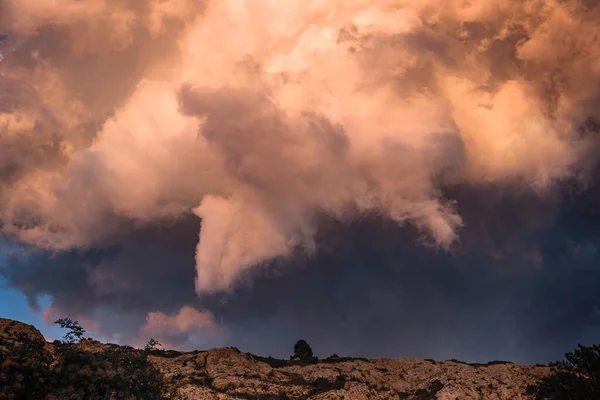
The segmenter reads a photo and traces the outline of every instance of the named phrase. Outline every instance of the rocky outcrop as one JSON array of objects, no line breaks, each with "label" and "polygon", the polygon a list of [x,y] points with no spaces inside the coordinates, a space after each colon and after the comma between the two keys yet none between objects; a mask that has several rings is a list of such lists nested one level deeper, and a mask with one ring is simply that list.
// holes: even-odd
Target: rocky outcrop
[{"label": "rocky outcrop", "polygon": [[[35,392],[28,392],[24,398],[147,398],[150,389],[157,393],[150,398],[203,399],[322,399],[340,400],[367,399],[463,400],[472,399],[527,399],[526,387],[549,373],[549,368],[518,365],[500,362],[483,365],[469,365],[461,362],[408,359],[359,359],[337,358],[308,363],[260,357],[231,348],[183,353],[172,351],[154,351],[147,353],[134,349],[85,340],[75,345],[46,343],[40,332],[32,326],[13,321],[0,319],[0,389],[0,399],[11,394],[9,390],[26,390],[20,382],[36,383]],[[32,364],[22,364],[29,359],[39,360]],[[69,376],[80,376],[79,380],[72,380]]]},{"label": "rocky outcrop", "polygon": [[[47,345],[44,337],[35,327],[12,320],[0,318],[0,399],[8,398],[12,395],[27,393],[30,398],[45,398],[49,369],[52,359],[51,351]],[[26,398],[23,396],[16,396],[16,398]]]},{"label": "rocky outcrop", "polygon": [[382,399],[436,399],[440,400],[493,399],[527,399],[526,387],[548,373],[548,368],[517,365],[509,363],[501,363],[490,365],[471,365],[450,361],[441,362],[410,359],[393,360],[389,359],[360,360],[338,359],[304,365],[254,356],[231,348],[182,355],[175,358],[164,358],[151,356],[151,360],[168,378],[168,382],[177,387],[179,392],[184,398],[195,399]]},{"label": "rocky outcrop", "polygon": [[13,320],[8,319],[0,318],[0,337],[8,339],[12,339],[20,336],[25,339],[32,341],[37,341],[42,344],[46,342],[44,337],[38,329],[31,325],[20,322]]},{"label": "rocky outcrop", "polygon": [[45,399],[51,400],[68,399],[164,399],[170,394],[161,374],[141,351],[123,346],[107,345],[91,340],[83,340],[77,344],[47,343],[39,331],[32,326],[0,318],[0,399],[30,400]]}]

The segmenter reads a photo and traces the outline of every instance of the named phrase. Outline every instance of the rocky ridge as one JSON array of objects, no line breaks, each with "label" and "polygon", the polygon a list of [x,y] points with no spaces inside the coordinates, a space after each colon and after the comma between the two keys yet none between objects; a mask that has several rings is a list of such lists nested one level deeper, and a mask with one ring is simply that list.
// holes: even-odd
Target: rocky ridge
[{"label": "rocky ridge", "polygon": [[[15,347],[22,353],[28,349],[37,349],[37,354],[21,355],[23,360],[40,358],[39,363],[26,369],[27,373],[35,372],[36,368],[48,369],[37,373],[34,379],[48,379],[56,365],[67,364],[58,369],[72,374],[75,368],[87,368],[92,376],[82,375],[82,379],[88,379],[96,392],[101,387],[103,392],[92,396],[89,388],[73,389],[74,383],[68,383],[73,392],[69,398],[145,398],[139,392],[131,391],[131,382],[117,382],[114,390],[106,388],[114,383],[115,374],[101,386],[94,374],[106,374],[109,364],[127,378],[129,362],[148,362],[148,374],[140,375],[136,366],[137,384],[143,383],[143,378],[160,381],[161,393],[155,398],[202,399],[329,399],[333,400],[376,399],[458,400],[477,399],[529,399],[525,388],[550,372],[548,367],[516,365],[511,363],[467,364],[456,361],[443,361],[408,359],[364,359],[334,358],[311,363],[272,359],[241,352],[233,347],[183,353],[172,351],[154,351],[147,353],[126,347],[85,340],[73,345],[46,342],[40,332],[32,326],[0,318],[0,398],[10,398],[6,390],[10,378],[7,374],[10,365],[14,373],[17,357]],[[59,390],[61,379],[54,377],[51,382],[59,382],[50,387],[41,386],[40,393],[46,390],[45,398],[58,399],[67,392]],[[66,345],[72,351],[77,351],[79,363],[92,365],[72,365],[62,360]],[[103,364],[96,368],[98,356],[106,353],[115,354],[114,359],[107,357],[102,359]],[[87,358],[94,361],[87,364]],[[131,354],[126,359],[123,354]]]}]

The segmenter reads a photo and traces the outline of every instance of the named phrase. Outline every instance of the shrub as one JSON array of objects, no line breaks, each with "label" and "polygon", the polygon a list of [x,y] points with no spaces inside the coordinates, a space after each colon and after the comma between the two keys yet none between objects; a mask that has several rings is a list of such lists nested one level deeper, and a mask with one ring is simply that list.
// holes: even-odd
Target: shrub
[{"label": "shrub", "polygon": [[527,393],[534,395],[537,400],[546,399],[560,400],[577,399],[585,400],[588,399],[600,399],[600,345],[593,345],[590,347],[580,345],[572,352],[566,353],[564,361],[560,361],[550,364],[551,369],[551,373],[547,376],[543,378],[534,385],[530,385],[527,389]]},{"label": "shrub", "polygon": [[67,343],[72,344],[84,338],[85,329],[80,325],[78,321],[74,321],[69,318],[63,318],[55,320],[54,323],[60,325],[61,328],[70,330],[64,335],[64,342]]},{"label": "shrub", "polygon": [[158,350],[159,345],[161,347],[162,347],[161,343],[158,341],[152,338],[150,338],[150,339],[146,344],[144,350],[147,352]]},{"label": "shrub", "polygon": [[335,380],[331,383],[328,379],[321,377],[317,378],[312,384],[313,388],[309,394],[309,398],[310,397],[314,396],[320,393],[324,393],[329,391],[343,389],[347,381],[346,377],[342,375],[338,375]]},{"label": "shrub", "polygon": [[437,394],[444,386],[442,382],[436,379],[430,383],[427,389],[418,389],[411,392],[397,392],[398,397],[401,399],[428,400],[437,399]]},{"label": "shrub", "polygon": [[290,357],[290,360],[297,360],[307,362],[315,361],[317,359],[313,355],[312,349],[307,342],[303,340],[299,340],[294,347],[294,355]]},{"label": "shrub", "polygon": [[[27,399],[47,399],[51,400],[66,399],[160,399],[169,398],[166,383],[158,369],[149,362],[145,352],[128,347],[106,346],[100,351],[88,351],[85,346],[73,343],[68,340],[48,345],[42,338],[35,338],[20,332],[0,334],[0,398]],[[49,352],[46,346],[52,346],[55,351]]]},{"label": "shrub", "polygon": [[109,398],[112,392],[118,393],[118,398],[127,399],[160,399],[163,392],[163,379],[159,372],[147,359],[141,351],[123,347],[106,349],[101,352],[88,352],[71,345],[64,344],[57,347],[56,351],[60,358],[60,362],[54,369],[56,391],[52,392],[60,398],[70,398],[74,396],[81,398]]},{"label": "shrub", "polygon": [[361,361],[365,362],[370,363],[371,361],[365,358],[359,357],[339,357],[335,358],[333,357],[329,357],[327,358],[322,360],[319,362],[326,363],[339,363],[346,362]]},{"label": "shrub", "polygon": [[498,360],[492,360],[494,361],[489,361],[486,365],[490,366],[493,365],[499,365],[512,364],[514,363],[510,361]]},{"label": "shrub", "polygon": [[279,368],[288,366],[292,363],[289,361],[273,358],[257,356],[258,355],[251,355],[252,359],[257,360],[255,361],[263,362],[269,365],[270,367],[275,368]]},{"label": "shrub", "polygon": [[157,350],[146,351],[144,352],[148,355],[165,358],[175,358],[181,356],[183,353],[176,350],[169,350],[155,349]]},{"label": "shrub", "polygon": [[51,379],[51,374],[49,368],[51,360],[48,354],[44,349],[44,342],[34,340],[22,333],[13,333],[12,335],[0,336],[0,348],[5,349],[0,351],[0,398],[6,398],[3,396],[11,396],[16,399],[39,399],[46,398],[48,393],[48,385]]}]

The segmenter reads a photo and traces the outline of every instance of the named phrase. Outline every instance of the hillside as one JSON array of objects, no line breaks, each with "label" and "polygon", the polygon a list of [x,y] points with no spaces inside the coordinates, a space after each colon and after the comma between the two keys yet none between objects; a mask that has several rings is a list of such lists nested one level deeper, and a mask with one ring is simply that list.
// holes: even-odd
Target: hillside
[{"label": "hillside", "polygon": [[308,363],[271,359],[240,352],[235,347],[183,353],[172,351],[153,351],[148,353],[125,346],[105,344],[92,340],[85,340],[73,345],[46,342],[43,336],[35,327],[15,321],[0,318],[0,398],[46,399],[137,399],[292,399],[419,399],[457,400],[476,399],[528,399],[526,387],[549,373],[549,368],[518,365],[500,362],[483,365],[469,365],[461,362],[408,359],[359,359],[337,358]]}]

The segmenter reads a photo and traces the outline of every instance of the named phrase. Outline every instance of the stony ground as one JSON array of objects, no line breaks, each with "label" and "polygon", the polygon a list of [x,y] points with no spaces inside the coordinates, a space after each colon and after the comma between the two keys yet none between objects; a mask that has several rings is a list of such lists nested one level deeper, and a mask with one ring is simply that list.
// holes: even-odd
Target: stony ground
[{"label": "stony ground", "polygon": [[185,354],[175,358],[151,357],[151,361],[156,364],[184,398],[193,399],[304,399],[436,399],[440,400],[493,399],[526,399],[525,388],[549,372],[548,368],[506,364],[474,366],[452,361],[439,362],[410,359],[393,360],[389,359],[338,361],[322,361],[316,364],[281,366],[276,361],[257,357],[231,348],[226,348],[191,354]]},{"label": "stony ground", "polygon": [[[265,358],[241,352],[233,347],[199,352],[184,353],[157,351],[147,356],[150,363],[160,371],[168,388],[166,398],[191,399],[322,399],[341,400],[376,399],[455,400],[478,399],[528,399],[525,388],[548,373],[550,368],[501,363],[490,365],[470,365],[459,362],[409,359],[330,359],[308,364]],[[45,352],[52,358],[57,345],[43,341],[43,336],[34,327],[13,321],[0,319],[0,338],[5,345],[0,347],[0,371],[2,366],[2,358],[12,344],[9,339],[17,332],[21,333],[19,340],[31,340],[43,346]],[[76,345],[77,351],[92,356],[116,347],[98,342],[85,340]]]}]

